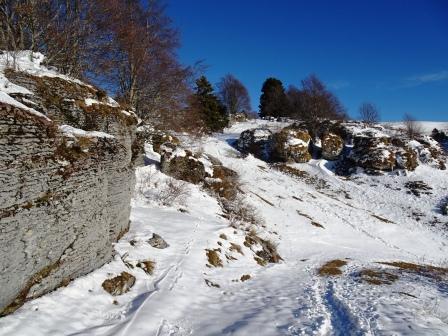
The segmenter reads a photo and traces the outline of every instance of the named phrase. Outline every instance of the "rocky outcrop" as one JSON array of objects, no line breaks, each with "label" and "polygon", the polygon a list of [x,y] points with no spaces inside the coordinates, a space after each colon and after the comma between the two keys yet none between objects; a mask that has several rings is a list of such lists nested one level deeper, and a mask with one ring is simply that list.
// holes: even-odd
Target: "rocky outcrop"
[{"label": "rocky outcrop", "polygon": [[168,247],[169,247],[168,243],[159,235],[155,233],[154,232],[152,238],[149,239],[148,242],[152,247],[159,249],[164,249]]},{"label": "rocky outcrop", "polygon": [[172,144],[176,146],[177,146],[181,143],[180,142],[178,138],[166,132],[160,131],[156,131],[150,136],[154,152],[161,154],[161,146],[164,144]]},{"label": "rocky outcrop", "polygon": [[354,136],[354,144],[352,152],[350,154],[349,158],[355,162],[357,166],[367,169],[385,171],[390,171],[394,169],[395,165],[396,157],[394,152],[389,145],[391,139],[387,136],[380,136],[367,132],[365,133]]},{"label": "rocky outcrop", "polygon": [[5,75],[12,84],[23,89],[3,94],[3,101],[0,105],[0,182],[2,186],[0,195],[0,315],[12,312],[27,300],[37,297],[97,268],[112,258],[112,244],[125,234],[129,226],[130,200],[134,185],[134,164],[140,150],[135,134],[137,119],[133,113],[125,111],[98,89],[80,82],[62,77],[38,76],[23,72],[6,71]]},{"label": "rocky outcrop", "polygon": [[272,133],[270,130],[262,128],[248,129],[241,133],[237,143],[237,147],[241,152],[246,153],[251,153],[256,157],[265,160],[269,160],[271,155],[272,145]]},{"label": "rocky outcrop", "polygon": [[447,159],[444,149],[444,133],[433,131],[439,141],[429,136],[422,136],[413,140],[409,139],[401,129],[388,128],[380,124],[369,125],[354,121],[347,122],[324,120],[314,122],[296,122],[274,133],[265,128],[250,129],[242,132],[237,144],[238,149],[244,153],[252,153],[255,157],[271,163],[279,162],[298,163],[308,162],[312,157],[318,159],[322,158],[331,161],[336,161],[336,174],[349,175],[357,171],[360,166],[366,173],[379,174],[396,170],[414,171],[421,163],[445,171]]},{"label": "rocky outcrop", "polygon": [[198,184],[204,181],[206,177],[210,177],[206,170],[203,162],[194,156],[191,151],[185,150],[178,146],[168,143],[161,146],[161,171],[165,174],[175,178],[176,179],[181,180],[195,184]]},{"label": "rocky outcrop", "polygon": [[344,147],[344,142],[342,138],[340,136],[333,133],[328,133],[324,135],[323,136],[321,142],[322,156],[324,159],[332,161],[335,160],[339,159],[343,151]]},{"label": "rocky outcrop", "polygon": [[311,138],[308,131],[299,129],[294,129],[287,127],[278,132],[274,134],[273,139],[273,157],[275,161],[294,162],[299,163],[303,163],[308,162],[311,158],[309,151],[309,145]]}]

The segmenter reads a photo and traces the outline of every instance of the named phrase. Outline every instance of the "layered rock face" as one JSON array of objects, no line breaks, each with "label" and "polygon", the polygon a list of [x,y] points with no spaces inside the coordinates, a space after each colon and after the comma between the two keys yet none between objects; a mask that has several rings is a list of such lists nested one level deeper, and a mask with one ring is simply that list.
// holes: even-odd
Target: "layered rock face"
[{"label": "layered rock face", "polygon": [[0,125],[0,227],[0,315],[12,312],[27,300],[44,294],[106,263],[112,256],[112,243],[118,240],[129,228],[130,201],[134,185],[134,163],[139,153],[140,146],[135,135],[137,120],[133,113],[127,112],[97,89],[62,77],[36,76],[23,72],[5,71],[4,76],[12,83],[23,89],[0,95]]}]

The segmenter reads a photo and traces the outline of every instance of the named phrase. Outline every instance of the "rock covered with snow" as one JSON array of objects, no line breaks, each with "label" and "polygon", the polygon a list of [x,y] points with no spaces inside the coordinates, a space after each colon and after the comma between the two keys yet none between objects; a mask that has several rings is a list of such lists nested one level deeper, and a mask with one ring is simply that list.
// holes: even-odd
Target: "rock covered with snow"
[{"label": "rock covered with snow", "polygon": [[153,235],[148,241],[149,244],[153,247],[159,249],[164,249],[170,246],[168,244],[159,234],[153,233]]},{"label": "rock covered with snow", "polygon": [[286,127],[279,132],[274,134],[273,139],[273,155],[274,159],[287,162],[291,162],[302,163],[307,162],[311,159],[311,155],[309,152],[309,146],[311,139],[311,137],[307,130],[299,129],[295,129],[288,127]]},{"label": "rock covered with snow", "polygon": [[430,136],[422,136],[417,139],[410,141],[409,144],[418,154],[419,159],[422,163],[427,164],[442,170],[446,170],[446,158],[443,150],[439,143]]},{"label": "rock covered with snow", "polygon": [[355,134],[354,139],[353,149],[350,154],[349,158],[354,161],[356,165],[369,170],[392,171],[395,166],[396,158],[395,154],[390,145],[390,137],[379,132],[367,131],[361,133]]},{"label": "rock covered with snow", "polygon": [[265,160],[269,159],[272,147],[272,133],[269,129],[263,128],[256,128],[252,129],[249,129],[242,132],[237,142],[238,149],[244,153],[251,153],[256,157]]},{"label": "rock covered with snow", "polygon": [[179,140],[176,136],[172,135],[167,132],[159,131],[154,131],[150,136],[150,140],[152,144],[154,152],[161,154],[161,146],[165,144],[172,144],[176,146],[180,144]]},{"label": "rock covered with snow", "polygon": [[112,243],[116,241],[129,229],[130,198],[134,187],[134,164],[140,148],[135,136],[137,119],[131,111],[125,111],[102,91],[76,80],[61,75],[42,66],[43,55],[26,53],[18,55],[16,70],[7,67],[7,54],[0,54],[0,179],[2,186],[0,195],[0,315],[12,312],[27,300],[44,294],[73,279],[89,272],[109,261],[112,256]]},{"label": "rock covered with snow", "polygon": [[321,141],[322,157],[327,160],[338,160],[343,151],[344,147],[344,142],[342,138],[338,135],[333,133],[327,133],[322,137]]},{"label": "rock covered with snow", "polygon": [[196,184],[203,182],[207,177],[211,177],[210,171],[208,173],[206,167],[200,158],[194,156],[192,152],[184,149],[171,143],[165,143],[160,147],[161,153],[161,171],[166,174],[177,179]]}]

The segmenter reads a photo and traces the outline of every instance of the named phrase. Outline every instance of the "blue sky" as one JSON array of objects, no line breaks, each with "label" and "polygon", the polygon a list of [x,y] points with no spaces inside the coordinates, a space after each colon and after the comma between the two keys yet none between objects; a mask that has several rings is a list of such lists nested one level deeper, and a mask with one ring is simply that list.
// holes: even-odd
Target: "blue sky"
[{"label": "blue sky", "polygon": [[310,73],[316,73],[341,100],[352,117],[356,117],[360,102],[370,101],[376,104],[380,109],[383,120],[400,120],[404,113],[409,113],[421,120],[439,120],[448,121],[448,0],[357,0],[316,0],[312,1],[292,0],[166,0],[168,13],[181,33],[182,46],[178,53],[182,62],[188,65],[202,59],[208,66],[205,74],[214,84],[225,74],[232,73],[246,85],[250,93],[253,107],[257,111],[261,86],[266,78],[272,76],[282,80],[286,88],[290,84],[299,85],[301,80]]}]

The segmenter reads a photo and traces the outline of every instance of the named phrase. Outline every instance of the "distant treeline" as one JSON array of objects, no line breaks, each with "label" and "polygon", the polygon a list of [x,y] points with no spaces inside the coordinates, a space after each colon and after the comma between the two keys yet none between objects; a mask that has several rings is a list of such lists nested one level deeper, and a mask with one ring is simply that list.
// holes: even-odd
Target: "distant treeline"
[{"label": "distant treeline", "polygon": [[[161,128],[181,129],[199,132],[209,132],[222,130],[233,116],[254,116],[246,87],[236,78],[230,74],[223,77],[217,85],[216,93],[210,82],[203,76],[198,75],[201,65],[185,66],[179,62],[176,52],[179,46],[179,35],[159,0],[140,1],[136,0],[0,0],[0,49],[10,51],[13,55],[21,50],[32,50],[46,55],[46,65],[56,67],[62,73],[96,84],[111,93],[121,103],[134,109],[142,120]],[[261,117],[286,117],[304,120],[314,120],[322,118],[343,119],[347,117],[346,110],[335,95],[313,74],[301,81],[301,87],[290,86],[286,91],[281,81],[274,78],[268,78],[262,86],[259,113]],[[375,112],[378,120],[377,109],[371,104],[367,108],[368,113]]]}]

